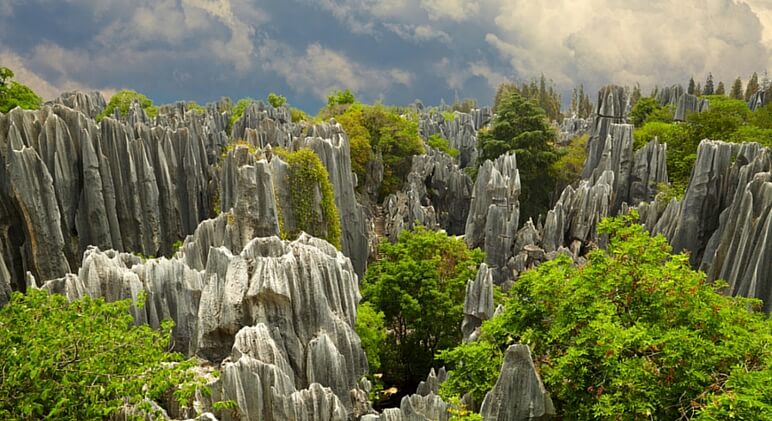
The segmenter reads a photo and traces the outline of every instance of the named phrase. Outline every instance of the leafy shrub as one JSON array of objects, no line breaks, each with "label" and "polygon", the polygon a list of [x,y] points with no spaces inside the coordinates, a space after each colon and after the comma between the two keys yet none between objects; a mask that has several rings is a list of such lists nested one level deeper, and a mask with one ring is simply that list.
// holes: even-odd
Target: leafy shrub
[{"label": "leafy shrub", "polygon": [[434,134],[427,139],[427,144],[431,147],[444,153],[454,158],[458,157],[460,153],[458,149],[450,147],[448,140],[437,134]]},{"label": "leafy shrub", "polygon": [[71,303],[62,295],[52,295],[40,290],[30,289],[27,295],[15,293],[8,304],[0,309],[0,378],[0,416],[4,419],[103,419],[116,412],[124,403],[124,399],[135,405],[146,399],[157,400],[170,390],[177,389],[176,397],[186,402],[200,385],[190,368],[194,366],[193,361],[183,361],[182,355],[169,352],[172,322],[163,322],[161,330],[155,330],[146,325],[136,326],[129,312],[131,300],[107,303],[102,299],[85,298]]},{"label": "leafy shrub", "polygon": [[478,249],[468,250],[463,241],[439,232],[430,231],[419,226],[414,232],[403,231],[397,243],[382,242],[378,249],[383,258],[369,266],[361,287],[365,303],[370,303],[376,311],[383,313],[385,326],[388,333],[385,345],[380,348],[379,356],[384,375],[384,380],[401,386],[414,387],[426,376],[435,361],[435,352],[458,345],[461,339],[460,325],[462,318],[466,282],[474,278],[484,254]]},{"label": "leafy shrub", "polygon": [[112,96],[105,109],[96,117],[96,121],[101,121],[102,119],[113,115],[115,110],[117,109],[121,117],[127,116],[130,106],[136,101],[151,119],[157,115],[157,107],[154,106],[152,101],[144,95],[135,91],[129,90],[121,90]]},{"label": "leafy shrub", "polygon": [[361,341],[367,357],[370,374],[378,373],[381,367],[380,355],[380,351],[386,342],[386,329],[384,323],[384,312],[376,310],[372,303],[368,302],[364,302],[358,308],[356,331]]},{"label": "leafy shrub", "polygon": [[569,145],[558,148],[560,158],[553,163],[552,170],[555,175],[558,182],[566,185],[570,184],[579,179],[584,166],[587,154],[586,146],[590,136],[586,134],[571,141]]},{"label": "leafy shrub", "polygon": [[278,108],[284,106],[287,102],[287,101],[286,97],[279,95],[275,93],[272,92],[268,94],[267,99],[268,103],[275,108]]},{"label": "leafy shrub", "polygon": [[348,89],[344,90],[339,90],[332,93],[328,97],[328,106],[332,107],[336,105],[347,105],[354,104],[356,101],[354,94]]},{"label": "leafy shrub", "polygon": [[565,419],[772,419],[772,393],[767,383],[772,374],[772,321],[760,311],[760,300],[725,296],[718,293],[726,284],[708,285],[704,273],[692,270],[685,254],[674,254],[663,236],[652,237],[635,221],[637,214],[602,221],[598,231],[610,235],[608,249],[590,252],[586,265],[577,267],[567,256],[548,262],[524,274],[512,288],[510,301],[502,314],[482,324],[481,343],[464,344],[465,351],[452,350],[451,356],[470,354],[475,358],[457,358],[445,393],[460,394],[466,377],[472,376],[485,385],[477,389],[492,389],[493,383],[480,369],[483,353],[495,362],[510,343],[518,342],[530,345],[535,363],[560,415]]},{"label": "leafy shrub", "polygon": [[232,128],[236,121],[240,119],[243,115],[249,105],[256,101],[251,98],[242,98],[234,105],[231,111],[231,114],[229,127]]}]

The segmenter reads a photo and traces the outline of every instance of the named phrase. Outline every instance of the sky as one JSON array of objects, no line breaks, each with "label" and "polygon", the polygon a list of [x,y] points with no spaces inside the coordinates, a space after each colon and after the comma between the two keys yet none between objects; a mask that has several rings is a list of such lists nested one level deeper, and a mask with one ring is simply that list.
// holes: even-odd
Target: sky
[{"label": "sky", "polygon": [[100,90],[107,96],[123,88],[142,92],[159,104],[178,100],[213,101],[223,96],[263,98],[271,91],[287,96],[290,104],[315,114],[333,89],[351,89],[361,101],[404,105],[420,98],[426,105],[470,97],[488,105],[500,82],[529,80],[542,74],[553,80],[566,99],[574,86],[584,84],[591,93],[609,82],[628,86],[639,82],[643,88],[687,82],[690,76],[703,83],[709,71],[729,86],[738,75],[745,80],[755,71],[761,73],[772,65],[772,0],[226,0],[0,0],[0,65],[13,69],[18,79],[49,100],[70,89]]}]

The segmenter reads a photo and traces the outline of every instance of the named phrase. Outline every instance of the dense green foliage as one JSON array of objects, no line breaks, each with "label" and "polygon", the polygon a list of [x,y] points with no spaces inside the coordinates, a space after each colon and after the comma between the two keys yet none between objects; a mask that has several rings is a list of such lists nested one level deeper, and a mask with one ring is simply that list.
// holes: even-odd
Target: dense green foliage
[{"label": "dense green foliage", "polygon": [[[463,241],[439,232],[430,231],[419,226],[414,232],[403,231],[397,243],[384,242],[379,246],[380,260],[369,266],[361,286],[364,303],[371,303],[375,310],[383,313],[385,325],[388,333],[385,344],[378,348],[379,358],[386,383],[414,388],[424,378],[434,364],[436,352],[456,346],[461,342],[460,324],[463,318],[463,306],[466,282],[476,276],[477,269],[483,258],[483,254],[479,249],[469,250]],[[377,337],[372,333],[365,333],[366,338]]]},{"label": "dense green foliage", "polygon": [[70,303],[63,295],[50,295],[42,290],[29,289],[27,296],[16,292],[9,303],[0,309],[0,416],[4,419],[104,419],[124,404],[124,399],[135,405],[145,399],[157,400],[170,390],[177,388],[176,396],[183,400],[189,399],[198,386],[191,369],[193,361],[183,361],[180,354],[167,352],[170,348],[171,322],[165,322],[159,332],[146,325],[136,326],[129,311],[131,300],[109,303],[88,298]]},{"label": "dense green foliage", "polygon": [[412,156],[425,153],[423,143],[418,133],[418,126],[417,122],[400,115],[396,109],[391,109],[379,104],[371,106],[356,103],[347,106],[343,112],[335,117],[344,128],[349,138],[351,149],[352,168],[358,177],[359,185],[364,185],[367,175],[367,165],[369,161],[379,154],[382,156],[384,169],[383,180],[379,194],[379,200],[401,188],[410,169],[412,161]]},{"label": "dense green foliage", "polygon": [[536,365],[563,419],[737,419],[752,420],[772,418],[772,390],[767,382],[772,376],[772,321],[759,311],[759,300],[728,297],[717,292],[723,285],[707,285],[705,274],[691,269],[686,254],[674,254],[663,236],[652,237],[641,226],[634,223],[637,214],[602,221],[598,230],[609,235],[608,249],[590,252],[586,265],[576,267],[570,258],[561,257],[524,274],[513,287],[504,313],[482,324],[481,343],[465,344],[459,349],[443,354],[455,367],[442,391],[446,395],[457,395],[472,389],[479,398],[484,390],[492,388],[495,378],[484,366],[500,364],[502,351],[513,342],[529,344]]},{"label": "dense green foliage", "polygon": [[555,133],[553,129],[548,123],[543,110],[512,89],[499,99],[496,118],[492,122],[489,129],[480,131],[478,136],[479,156],[479,164],[483,163],[487,160],[493,160],[510,150],[516,153],[522,188],[520,197],[521,213],[521,221],[531,217],[535,220],[540,213],[545,213],[550,204],[549,196],[555,185],[556,177],[553,170],[553,165],[560,157],[554,145]]},{"label": "dense green foliage", "polygon": [[[291,152],[275,147],[274,152],[289,165],[289,177],[291,205],[297,224],[297,229],[316,237],[325,239],[340,250],[341,244],[341,229],[339,212],[335,203],[334,191],[327,171],[319,158],[311,149],[304,148]],[[321,213],[317,210],[315,204],[320,195]],[[288,232],[285,236],[296,237],[300,232]]]},{"label": "dense green foliage", "polygon": [[136,101],[151,119],[157,115],[157,107],[154,106],[152,101],[144,95],[135,91],[129,90],[121,90],[113,95],[108,103],[106,108],[96,117],[96,121],[101,121],[103,118],[113,116],[116,109],[119,111],[120,116],[124,117],[128,115],[128,111],[131,105]]},{"label": "dense green foliage", "polygon": [[268,94],[267,99],[268,103],[275,108],[278,108],[284,106],[287,102],[287,101],[286,97],[279,95],[275,93],[272,92]]},{"label": "dense green foliage", "polygon": [[14,73],[9,69],[4,67],[0,67],[0,113],[6,113],[14,108],[19,107],[32,110],[39,109],[42,104],[42,99],[30,88],[16,81],[10,80],[14,77]]},{"label": "dense green foliage", "polygon": [[345,90],[339,90],[332,93],[327,98],[328,102],[328,106],[332,107],[338,105],[350,105],[355,103],[356,99],[354,95],[351,90],[347,89]]},{"label": "dense green foliage", "polygon": [[640,127],[646,123],[651,122],[672,122],[673,118],[673,106],[662,107],[653,97],[641,97],[635,104],[631,110],[629,116],[630,122],[636,127]]},{"label": "dense green foliage", "polygon": [[586,134],[572,140],[569,144],[558,148],[560,158],[552,164],[552,171],[555,176],[557,181],[564,186],[570,184],[579,179],[587,156],[587,144],[590,136]]},{"label": "dense green foliage", "polygon": [[371,374],[379,373],[381,367],[380,354],[383,347],[386,343],[387,335],[384,320],[384,313],[376,310],[372,303],[368,302],[364,302],[359,305],[357,316],[356,331],[360,339],[368,360],[369,372]]},{"label": "dense green foliage", "polygon": [[449,145],[449,141],[438,134],[434,134],[427,139],[427,144],[431,147],[448,155],[454,158],[458,157],[460,153],[459,149],[453,148]]}]

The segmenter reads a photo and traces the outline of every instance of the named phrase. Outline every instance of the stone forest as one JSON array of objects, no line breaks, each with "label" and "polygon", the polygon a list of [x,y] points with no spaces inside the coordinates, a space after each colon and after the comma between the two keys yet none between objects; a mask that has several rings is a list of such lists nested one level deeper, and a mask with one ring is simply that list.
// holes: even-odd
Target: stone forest
[{"label": "stone forest", "polygon": [[772,86],[755,76],[746,86],[714,87],[710,77],[704,87],[660,86],[643,94],[639,86],[606,85],[593,96],[577,86],[567,107],[546,79],[500,85],[495,97],[429,106],[419,101],[403,106],[361,103],[350,90],[333,91],[315,117],[289,105],[285,97],[273,93],[264,100],[221,100],[203,105],[188,101],[156,106],[142,94],[124,89],[107,100],[98,92],[72,91],[45,103],[3,67],[0,88],[0,418],[9,419],[384,420],[772,420],[772,106]]}]

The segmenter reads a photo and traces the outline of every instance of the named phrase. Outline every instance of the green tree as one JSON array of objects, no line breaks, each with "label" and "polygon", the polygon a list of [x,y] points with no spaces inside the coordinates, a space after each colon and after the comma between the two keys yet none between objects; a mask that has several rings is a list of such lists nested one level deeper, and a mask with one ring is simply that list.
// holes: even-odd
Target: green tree
[{"label": "green tree", "polygon": [[631,105],[634,106],[636,105],[638,101],[642,98],[642,95],[639,83],[636,83],[631,94],[630,101]]},{"label": "green tree", "polygon": [[357,101],[355,97],[351,90],[347,89],[345,90],[339,90],[332,93],[327,98],[328,102],[328,106],[332,107],[336,105],[348,105],[353,104]]},{"label": "green tree", "polygon": [[702,92],[703,95],[713,95],[714,93],[714,84],[713,80],[712,73],[709,73],[704,88]]},{"label": "green tree", "polygon": [[720,81],[715,91],[715,95],[719,95],[723,96],[726,95],[726,90],[723,81]]},{"label": "green tree", "polygon": [[691,269],[686,254],[674,254],[663,236],[652,237],[635,221],[637,214],[602,221],[599,232],[609,235],[608,249],[590,252],[586,264],[578,266],[565,255],[525,273],[510,290],[510,298],[501,314],[482,324],[480,343],[465,344],[446,355],[454,366],[441,392],[447,396],[460,395],[469,390],[490,390],[495,380],[484,368],[484,364],[499,366],[502,352],[510,344],[516,342],[529,344],[536,365],[562,419],[707,419],[772,419],[772,391],[767,384],[772,375],[772,321],[760,311],[760,300],[725,296],[717,292],[727,284],[708,284],[704,273]]},{"label": "green tree", "polygon": [[370,374],[380,373],[381,363],[380,358],[381,350],[386,346],[387,332],[384,321],[384,313],[375,309],[372,303],[368,302],[363,302],[358,308],[356,327],[357,334],[360,338],[362,345],[367,357]]},{"label": "green tree", "polygon": [[138,102],[140,106],[147,114],[149,118],[154,118],[157,113],[157,107],[154,106],[152,101],[144,95],[135,91],[129,90],[121,90],[112,96],[106,107],[95,119],[100,122],[103,118],[113,116],[116,109],[123,118],[128,115],[129,109],[134,102]]},{"label": "green tree", "polygon": [[236,121],[242,117],[248,106],[256,101],[250,97],[240,99],[231,109],[231,114],[229,128],[232,128]]},{"label": "green tree", "polygon": [[283,106],[287,103],[287,99],[283,96],[272,92],[270,93],[269,93],[267,97],[267,101],[275,108],[279,108]]},{"label": "green tree", "polygon": [[63,295],[52,295],[40,290],[30,289],[26,295],[15,293],[8,304],[0,309],[0,386],[0,417],[8,419],[104,419],[113,414],[124,404],[124,399],[135,405],[146,399],[157,400],[170,390],[177,390],[174,395],[186,402],[200,385],[189,368],[194,366],[193,361],[183,361],[181,354],[169,352],[172,322],[163,322],[161,330],[155,330],[146,325],[136,326],[129,311],[131,300],[108,303],[101,299],[84,298],[70,303]]},{"label": "green tree", "polygon": [[733,99],[742,100],[744,99],[743,88],[742,81],[740,77],[738,76],[734,82],[731,89],[729,96]]},{"label": "green tree", "polygon": [[516,92],[511,92],[502,98],[498,108],[497,116],[491,124],[489,130],[481,131],[478,136],[479,150],[479,165],[488,160],[494,160],[499,156],[509,151],[516,152],[522,187],[520,199],[522,216],[521,221],[530,217],[536,218],[540,213],[545,213],[549,205],[549,195],[555,186],[556,176],[550,168],[560,157],[554,145],[555,133],[548,123],[543,110]]},{"label": "green tree", "polygon": [[690,77],[688,84],[687,93],[693,95],[695,94],[695,88],[696,90],[695,82],[693,78],[694,77]]},{"label": "green tree", "polygon": [[0,113],[6,113],[17,107],[34,110],[40,108],[42,104],[42,99],[30,88],[16,81],[12,80],[15,75],[13,71],[5,67],[0,67]]},{"label": "green tree", "polygon": [[662,106],[652,97],[644,97],[639,99],[632,108],[629,115],[630,122],[636,127],[640,127],[647,122],[652,121],[659,121],[663,116],[667,121],[672,121],[672,115],[668,116],[664,110],[667,108]]},{"label": "green tree", "polygon": [[397,243],[382,242],[378,249],[382,259],[369,266],[362,283],[363,301],[371,303],[376,311],[383,312],[385,325],[388,331],[387,344],[381,348],[379,357],[386,382],[408,388],[415,387],[420,380],[424,379],[435,361],[434,357],[437,351],[453,347],[460,343],[461,335],[459,327],[463,317],[463,306],[466,282],[476,276],[477,269],[483,258],[483,254],[479,249],[469,250],[463,241],[439,232],[434,232],[419,226],[414,232],[403,231]]},{"label": "green tree", "polygon": [[750,100],[751,96],[756,93],[759,89],[758,74],[754,72],[747,84],[744,98],[746,102]]}]

